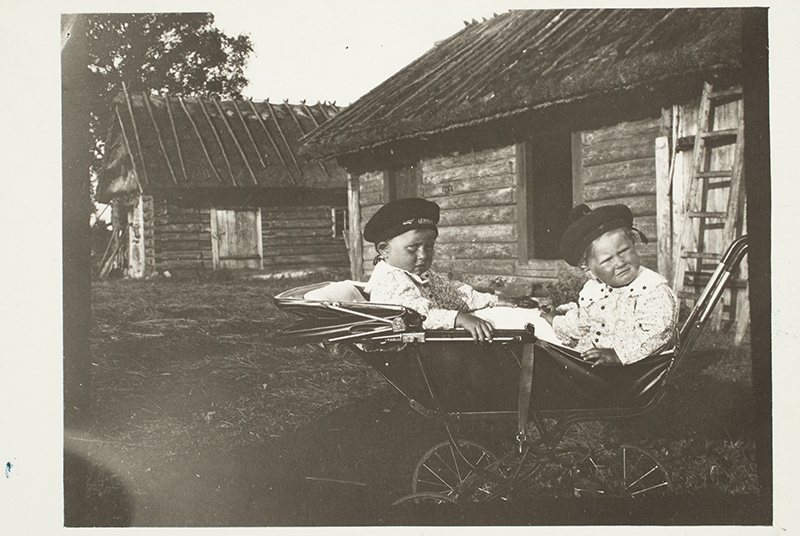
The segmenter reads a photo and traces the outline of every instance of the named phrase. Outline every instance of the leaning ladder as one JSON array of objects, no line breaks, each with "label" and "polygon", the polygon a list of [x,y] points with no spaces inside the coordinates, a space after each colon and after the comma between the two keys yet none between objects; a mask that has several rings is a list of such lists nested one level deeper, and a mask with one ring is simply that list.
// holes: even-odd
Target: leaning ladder
[{"label": "leaning ladder", "polygon": [[[697,132],[694,138],[691,172],[686,203],[686,215],[680,243],[680,254],[675,270],[674,287],[680,300],[692,303],[698,299],[700,290],[707,282],[722,254],[723,248],[743,232],[744,212],[744,198],[742,185],[744,140],[743,95],[740,86],[715,92],[711,84],[705,82],[698,113]],[[736,342],[741,342],[749,317],[746,280],[734,278],[731,282],[728,310],[729,318],[736,322]],[[733,109],[736,116],[735,125],[729,128],[715,128],[720,107],[729,103],[728,112]],[[723,322],[723,307],[717,307],[711,318],[711,329],[719,330]]]}]

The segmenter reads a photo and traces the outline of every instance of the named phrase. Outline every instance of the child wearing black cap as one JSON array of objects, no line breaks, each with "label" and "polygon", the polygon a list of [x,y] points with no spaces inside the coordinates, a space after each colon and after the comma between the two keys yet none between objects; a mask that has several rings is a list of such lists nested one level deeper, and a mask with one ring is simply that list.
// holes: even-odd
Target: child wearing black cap
[{"label": "child wearing black cap", "polygon": [[653,354],[674,342],[679,308],[677,298],[665,279],[654,271],[641,266],[635,246],[634,231],[641,233],[633,227],[633,215],[626,205],[603,206],[593,210],[586,205],[580,205],[574,208],[570,216],[571,223],[562,238],[561,253],[569,265],[583,267],[590,278],[581,290],[577,307],[573,304],[563,315],[552,312],[543,315],[551,324],[557,336],[566,344],[581,352],[583,358],[596,364],[629,364]]},{"label": "child wearing black cap", "polygon": [[434,244],[438,235],[439,207],[436,203],[420,198],[403,198],[388,203],[379,209],[366,224],[363,237],[374,244],[378,253],[374,270],[365,289],[369,293],[371,302],[399,304],[413,309],[425,317],[422,327],[426,329],[444,329],[463,328],[470,332],[476,341],[491,341],[494,328],[492,323],[474,314],[476,310],[502,305],[512,305],[492,294],[479,292],[467,284],[452,280],[430,269],[433,259]]}]

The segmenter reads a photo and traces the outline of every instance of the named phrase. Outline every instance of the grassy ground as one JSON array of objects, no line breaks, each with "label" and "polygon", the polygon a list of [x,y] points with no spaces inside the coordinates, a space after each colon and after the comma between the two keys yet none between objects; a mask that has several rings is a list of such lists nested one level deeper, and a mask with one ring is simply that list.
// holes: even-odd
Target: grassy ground
[{"label": "grassy ground", "polygon": [[[224,455],[239,447],[255,447],[290,435],[322,416],[387,387],[377,374],[355,357],[309,345],[292,349],[271,345],[270,336],[294,318],[276,309],[270,297],[287,288],[308,283],[310,279],[270,281],[218,277],[206,280],[166,279],[147,281],[106,281],[93,284],[91,344],[94,409],[89,431],[92,440],[116,448],[123,458],[127,450],[148,449],[147,467],[136,467],[143,472],[164,468],[177,459],[192,459],[210,451]],[[677,493],[718,492],[735,495],[758,493],[756,474],[749,343],[736,349],[727,334],[709,334],[700,338],[695,351],[683,366],[676,387],[655,413],[621,426],[589,423],[575,428],[569,437],[577,443],[633,440],[655,452],[668,467]],[[109,483],[93,482],[98,489]]]}]

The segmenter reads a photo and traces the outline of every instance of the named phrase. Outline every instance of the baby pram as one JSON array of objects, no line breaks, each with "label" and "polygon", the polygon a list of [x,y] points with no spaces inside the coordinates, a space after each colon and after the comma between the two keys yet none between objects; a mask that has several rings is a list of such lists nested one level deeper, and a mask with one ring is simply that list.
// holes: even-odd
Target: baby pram
[{"label": "baby pram", "polygon": [[[632,445],[602,447],[581,455],[561,444],[567,430],[577,422],[621,420],[651,412],[665,396],[677,367],[690,350],[748,249],[745,236],[731,243],[679,332],[674,346],[630,365],[605,365],[593,367],[570,349],[539,340],[531,326],[526,329],[497,331],[492,344],[475,344],[466,330],[421,330],[422,318],[415,311],[396,305],[369,303],[360,283],[345,281],[305,286],[285,291],[274,298],[278,307],[303,317],[299,323],[281,331],[276,339],[284,344],[321,343],[345,343],[408,400],[411,407],[422,415],[442,421],[448,439],[431,447],[420,459],[413,474],[411,492],[397,500],[396,504],[408,501],[442,503],[504,499],[548,465],[559,467],[571,477],[569,492],[576,495],[639,497],[667,492],[670,486],[668,472],[652,453]],[[454,437],[455,423],[480,420],[516,420],[516,435],[509,451],[499,456],[477,441]]]}]

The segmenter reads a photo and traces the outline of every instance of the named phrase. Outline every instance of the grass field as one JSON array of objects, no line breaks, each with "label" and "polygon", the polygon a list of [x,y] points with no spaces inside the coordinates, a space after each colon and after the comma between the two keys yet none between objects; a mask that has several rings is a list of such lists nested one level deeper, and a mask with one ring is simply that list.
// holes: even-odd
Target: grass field
[{"label": "grass field", "polygon": [[[275,307],[270,297],[287,288],[308,283],[311,279],[270,281],[218,277],[205,280],[163,279],[144,281],[106,281],[93,284],[91,337],[93,404],[91,436],[121,450],[148,448],[148,469],[168,466],[174,458],[190,459],[210,450],[223,454],[236,447],[257,445],[293,434],[324,414],[389,386],[374,371],[348,353],[333,354],[320,346],[278,347],[270,343],[270,336],[293,319]],[[576,441],[634,440],[658,454],[669,469],[675,493],[717,492],[732,494],[758,494],[750,365],[750,346],[734,347],[728,334],[704,334],[679,372],[677,385],[656,412],[621,426],[594,423],[576,427],[569,437]]]}]

